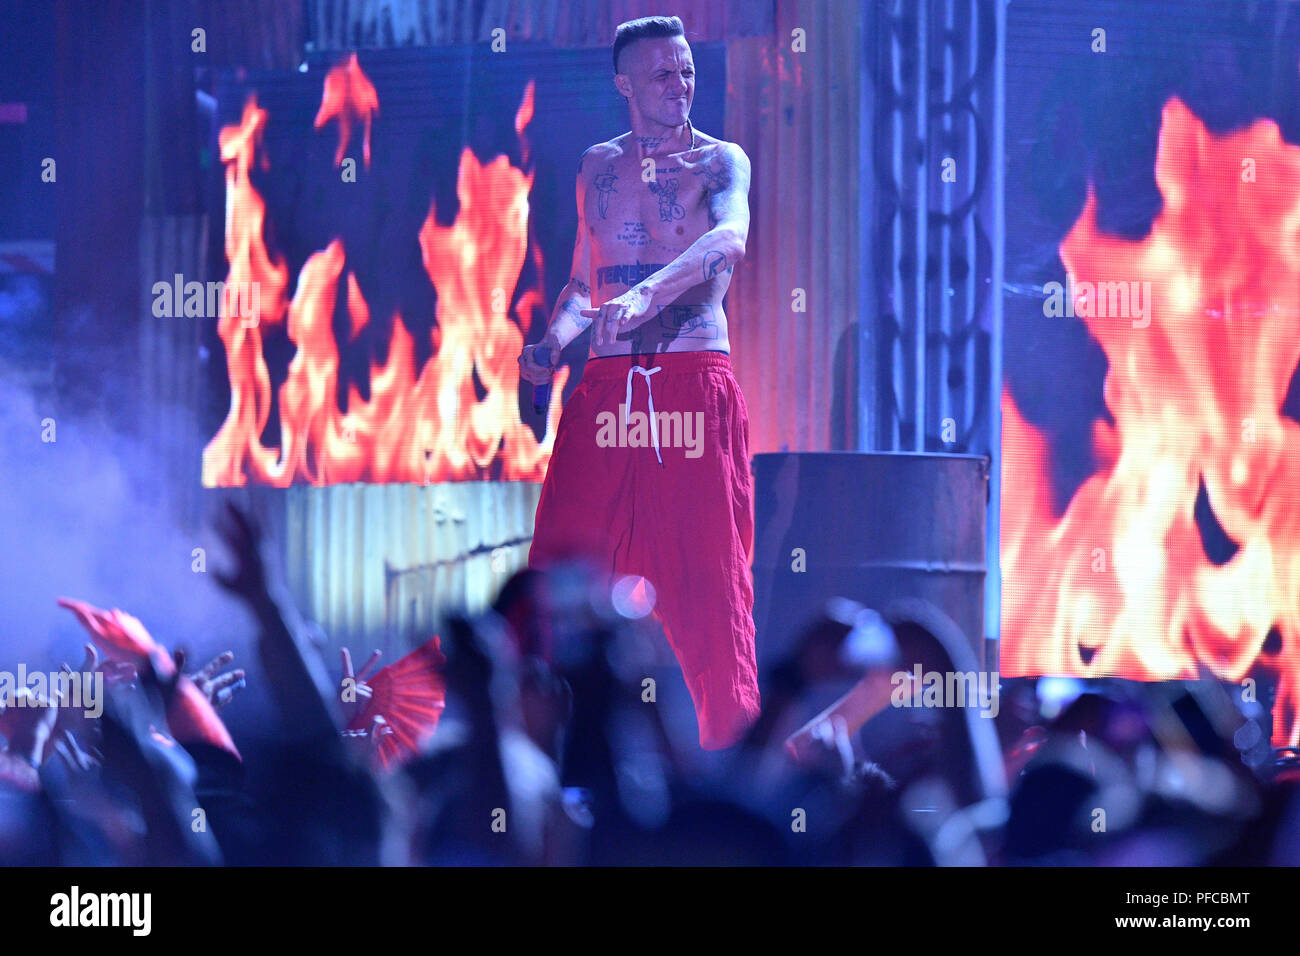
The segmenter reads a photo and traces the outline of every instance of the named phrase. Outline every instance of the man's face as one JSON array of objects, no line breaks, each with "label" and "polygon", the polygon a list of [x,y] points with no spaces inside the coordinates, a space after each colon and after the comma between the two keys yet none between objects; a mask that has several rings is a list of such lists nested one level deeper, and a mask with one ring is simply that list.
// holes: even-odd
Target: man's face
[{"label": "man's face", "polygon": [[668,127],[678,127],[687,121],[693,100],[695,76],[690,48],[684,37],[637,39],[621,52],[620,63],[626,81],[619,84],[620,92],[629,97],[634,107],[646,118]]}]

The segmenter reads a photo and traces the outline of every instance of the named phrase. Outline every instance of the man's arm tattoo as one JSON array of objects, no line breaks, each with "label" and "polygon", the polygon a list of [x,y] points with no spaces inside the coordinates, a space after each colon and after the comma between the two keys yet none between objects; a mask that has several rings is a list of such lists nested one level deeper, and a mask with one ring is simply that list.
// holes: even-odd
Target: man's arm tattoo
[{"label": "man's arm tattoo", "polygon": [[710,250],[705,253],[703,261],[703,277],[706,281],[713,278],[726,269],[726,257],[722,252],[715,250]]},{"label": "man's arm tattoo", "polygon": [[733,182],[733,165],[730,159],[725,158],[725,154],[718,153],[691,171],[696,175],[702,177],[706,203],[708,207],[709,224],[711,229],[719,223],[714,197],[730,188]]},{"label": "man's arm tattoo", "polygon": [[731,186],[732,176],[731,160],[724,159],[720,155],[716,155],[692,170],[694,174],[703,177],[705,190],[711,193],[717,193]]},{"label": "man's arm tattoo", "polygon": [[560,308],[561,313],[567,315],[575,324],[580,329],[585,328],[592,323],[592,318],[581,315],[582,307],[578,302],[570,297]]}]

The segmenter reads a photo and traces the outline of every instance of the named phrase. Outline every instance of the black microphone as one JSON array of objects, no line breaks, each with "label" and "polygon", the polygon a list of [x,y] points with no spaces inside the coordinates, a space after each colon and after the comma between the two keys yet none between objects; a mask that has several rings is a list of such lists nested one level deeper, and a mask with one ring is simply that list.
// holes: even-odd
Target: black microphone
[{"label": "black microphone", "polygon": [[[543,384],[533,384],[533,405],[535,413],[544,415],[550,403],[551,391],[551,382]],[[533,353],[534,359],[539,365],[553,367],[553,361],[550,346],[538,346]]]}]

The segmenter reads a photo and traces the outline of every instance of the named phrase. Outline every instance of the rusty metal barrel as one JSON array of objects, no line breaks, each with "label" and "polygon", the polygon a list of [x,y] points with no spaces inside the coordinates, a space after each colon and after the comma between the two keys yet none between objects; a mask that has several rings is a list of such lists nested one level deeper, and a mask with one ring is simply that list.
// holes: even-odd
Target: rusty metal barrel
[{"label": "rusty metal barrel", "polygon": [[751,463],[755,481],[755,530],[753,564],[759,666],[769,666],[791,650],[800,631],[831,597],[844,596],[878,609],[897,597],[925,597],[947,613],[967,636],[977,661],[984,661],[985,541],[990,466],[983,456],[919,453],[814,452],[757,454]]}]

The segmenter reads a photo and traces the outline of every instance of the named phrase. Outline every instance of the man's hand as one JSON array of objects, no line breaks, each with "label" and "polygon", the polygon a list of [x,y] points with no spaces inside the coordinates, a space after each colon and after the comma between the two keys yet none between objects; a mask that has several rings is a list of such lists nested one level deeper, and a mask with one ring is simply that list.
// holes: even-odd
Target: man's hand
[{"label": "man's hand", "polygon": [[0,732],[8,742],[7,752],[33,765],[38,766],[44,761],[58,715],[57,702],[52,702],[43,696],[26,687],[21,687],[11,696],[11,705],[0,710]]},{"label": "man's hand", "polygon": [[355,671],[349,648],[343,647],[340,651],[342,666],[342,678],[339,685],[340,699],[344,703],[345,723],[350,722],[352,718],[364,708],[367,700],[372,696],[372,689],[366,680],[373,675],[382,655],[381,651],[377,649],[373,651],[359,673]]},{"label": "man's hand", "polygon": [[[233,661],[233,652],[227,651],[219,655],[197,671],[188,675],[191,680],[214,709],[220,709],[230,702],[235,692],[246,686],[246,675],[244,669],[236,669],[222,673],[222,669]],[[186,656],[184,650],[178,649],[173,652],[173,659],[178,669],[183,672],[186,664]]]},{"label": "man's hand", "polygon": [[[61,664],[61,671],[67,675],[79,674],[78,679],[85,681],[93,681],[95,672],[103,673],[103,688],[110,691],[116,687],[128,685],[136,680],[137,672],[134,666],[123,661],[101,660],[92,642],[84,646],[84,656],[78,672],[74,672],[67,663]],[[99,735],[99,720],[86,717],[84,708],[70,707],[60,707],[54,734],[58,736],[80,734],[93,746]]]},{"label": "man's hand", "polygon": [[214,523],[217,534],[226,544],[234,562],[232,570],[226,573],[216,569],[213,576],[222,587],[256,606],[270,598],[270,577],[262,551],[264,537],[260,522],[250,513],[227,501],[225,510],[219,512]]},{"label": "man's hand", "polygon": [[786,743],[787,753],[799,763],[808,768],[844,782],[848,782],[857,763],[847,724],[842,716],[835,715],[812,725],[808,733],[792,736]]},{"label": "man's hand", "polygon": [[646,320],[651,310],[652,296],[638,287],[634,287],[621,295],[598,307],[581,311],[581,315],[592,319],[592,347],[615,345],[619,333],[636,327]]},{"label": "man's hand", "polygon": [[82,775],[87,774],[102,765],[102,761],[94,752],[94,748],[83,748],[71,729],[64,731],[54,739],[53,748],[56,754],[63,759],[76,779],[83,779]]},{"label": "man's hand", "polygon": [[[535,385],[544,385],[551,382],[562,348],[558,340],[549,331],[538,344],[524,347],[518,359],[521,376],[527,381]],[[540,364],[536,359],[536,351],[543,346],[550,349],[551,365]]]}]

